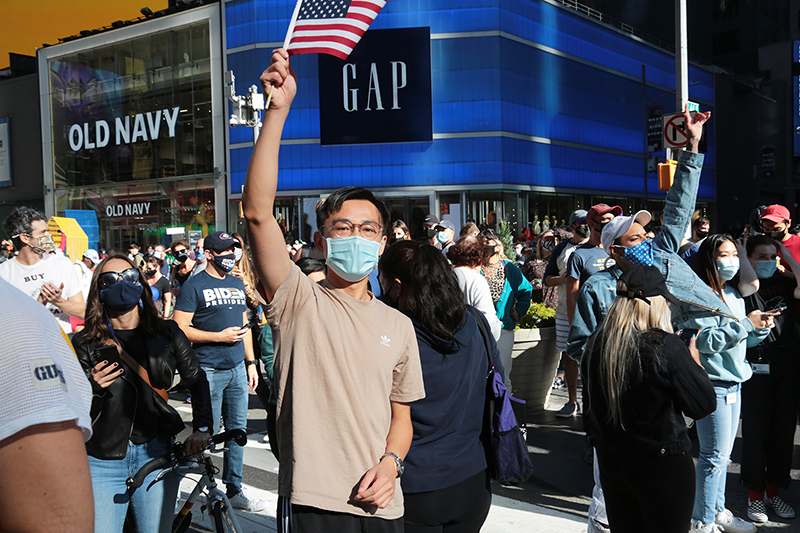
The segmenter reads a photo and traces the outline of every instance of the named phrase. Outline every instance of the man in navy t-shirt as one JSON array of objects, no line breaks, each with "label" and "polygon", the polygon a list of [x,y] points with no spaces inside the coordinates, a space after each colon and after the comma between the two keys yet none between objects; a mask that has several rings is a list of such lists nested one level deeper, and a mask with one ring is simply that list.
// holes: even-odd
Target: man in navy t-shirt
[{"label": "man in navy t-shirt", "polygon": [[[208,265],[205,270],[190,278],[183,284],[175,307],[174,318],[192,343],[196,355],[208,378],[212,401],[213,434],[218,434],[221,414],[223,416],[226,430],[240,429],[247,430],[248,390],[254,390],[258,381],[251,330],[242,326],[247,322],[246,294],[243,281],[229,274],[235,266],[234,248],[241,245],[226,232],[215,232],[205,238],[205,254]],[[266,506],[266,502],[250,498],[242,491],[243,448],[232,441],[225,444],[231,450],[225,454],[222,477],[227,487],[227,494],[233,507],[253,512],[262,511]]]}]

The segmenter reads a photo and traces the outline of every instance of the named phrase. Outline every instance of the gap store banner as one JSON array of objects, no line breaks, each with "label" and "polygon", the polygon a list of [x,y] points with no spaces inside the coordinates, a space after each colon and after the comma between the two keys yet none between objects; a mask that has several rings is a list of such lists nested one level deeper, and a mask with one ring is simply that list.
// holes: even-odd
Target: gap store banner
[{"label": "gap store banner", "polygon": [[[364,37],[379,29],[429,28],[430,36],[432,140],[362,142],[373,136],[338,132],[340,144],[332,144],[324,127],[327,92],[336,94],[343,82],[341,69],[336,77],[326,71],[327,58],[310,55],[291,57],[298,78],[298,93],[286,124],[281,151],[279,189],[285,194],[321,193],[347,184],[376,188],[414,188],[456,190],[488,188],[640,196],[644,189],[644,139],[646,124],[644,105],[664,105],[664,112],[674,112],[675,56],[637,41],[566,8],[541,0],[438,0],[434,2],[388,2]],[[257,83],[261,72],[268,66],[272,48],[283,41],[295,0],[233,0],[224,4],[228,67],[244,87]],[[252,149],[252,132],[245,128],[230,129],[230,194],[239,195]],[[689,65],[690,99],[700,104],[701,111],[714,110],[714,77],[710,71]],[[714,199],[715,135],[713,121],[707,128],[708,149],[700,187],[700,198]],[[655,174],[647,176],[651,198],[660,195]],[[384,108],[390,100],[382,72],[378,71]],[[365,104],[370,84],[359,85],[360,110]],[[641,76],[644,64],[648,83],[643,96]]]}]

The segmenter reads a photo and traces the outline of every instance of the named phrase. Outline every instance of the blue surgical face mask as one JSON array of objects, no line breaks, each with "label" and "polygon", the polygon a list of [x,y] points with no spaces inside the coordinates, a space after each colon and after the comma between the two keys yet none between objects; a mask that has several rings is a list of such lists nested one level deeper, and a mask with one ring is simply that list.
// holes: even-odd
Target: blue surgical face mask
[{"label": "blue surgical face mask", "polygon": [[739,259],[735,257],[728,257],[717,259],[716,264],[718,273],[721,279],[726,280],[726,281],[731,279],[735,276],[739,269]]},{"label": "blue surgical face mask", "polygon": [[358,236],[353,235],[348,237],[336,238],[327,238],[327,254],[326,263],[338,276],[347,281],[353,283],[360,281],[367,277],[377,265],[380,251],[380,242],[368,240]]},{"label": "blue surgical face mask", "polygon": [[634,246],[629,247],[625,247],[624,258],[626,259],[635,265],[644,266],[652,266],[654,261],[653,256],[653,243],[652,239],[648,239]]},{"label": "blue surgical face mask", "polygon": [[448,240],[447,235],[443,232],[437,232],[436,236],[437,240],[440,244],[444,244],[448,242]]},{"label": "blue surgical face mask", "polygon": [[125,280],[120,280],[110,286],[99,291],[99,300],[106,309],[122,312],[128,311],[136,306],[141,299],[143,292],[143,286],[138,283]]},{"label": "blue surgical face mask", "polygon": [[230,272],[234,269],[235,265],[235,255],[236,254],[232,253],[227,254],[215,255],[213,259],[214,264],[221,270],[226,273]]},{"label": "blue surgical face mask", "polygon": [[777,269],[777,264],[776,260],[763,260],[761,261],[755,261],[756,264],[755,269],[758,278],[763,279],[769,278],[773,276]]}]

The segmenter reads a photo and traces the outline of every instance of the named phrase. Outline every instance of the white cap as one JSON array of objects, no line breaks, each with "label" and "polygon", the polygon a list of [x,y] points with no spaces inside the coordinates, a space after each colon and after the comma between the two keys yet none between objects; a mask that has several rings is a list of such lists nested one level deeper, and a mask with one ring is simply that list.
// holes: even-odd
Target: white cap
[{"label": "white cap", "polygon": [[88,249],[83,253],[83,257],[88,258],[96,265],[100,262],[100,259],[97,251],[93,249]]},{"label": "white cap", "polygon": [[632,216],[617,216],[607,223],[603,229],[601,236],[601,243],[603,248],[609,253],[609,248],[613,245],[614,241],[629,231],[635,221],[643,226],[650,222],[652,218],[651,214],[645,210],[641,210]]}]

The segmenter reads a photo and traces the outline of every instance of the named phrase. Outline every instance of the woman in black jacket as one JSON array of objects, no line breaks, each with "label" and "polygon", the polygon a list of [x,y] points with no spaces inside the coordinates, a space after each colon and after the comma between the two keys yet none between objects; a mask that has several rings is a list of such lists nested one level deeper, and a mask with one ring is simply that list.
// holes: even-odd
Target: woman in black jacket
[{"label": "woman in black jacket", "polygon": [[584,425],[596,451],[610,528],[614,532],[685,533],[689,530],[694,500],[695,480],[694,465],[690,452],[691,446],[681,412],[695,419],[703,418],[716,409],[716,394],[690,340],[691,351],[672,331],[668,301],[678,304],[677,299],[669,293],[659,270],[654,267],[634,266],[625,271],[618,282],[617,297],[610,307],[602,325],[587,343],[582,361],[584,392]]},{"label": "woman in black jacket", "polygon": [[185,429],[181,417],[166,401],[166,391],[171,385],[176,367],[192,396],[194,433],[184,441],[188,453],[201,451],[210,437],[208,430],[212,421],[208,382],[193,353],[190,343],[175,322],[160,320],[147,284],[140,277],[140,270],[124,255],[114,255],[101,262],[95,270],[88,295],[85,328],[74,336],[73,343],[79,360],[93,388],[91,412],[93,436],[86,444],[92,478],[95,506],[95,532],[121,532],[129,503],[133,506],[138,533],[169,531],[180,478],[170,473],[161,482],[149,486],[159,472],[153,472],[131,498],[124,481],[151,459],[168,453],[173,436]]},{"label": "woman in black jacket", "polygon": [[[480,439],[483,422],[489,356],[475,316],[467,311],[457,277],[440,251],[430,245],[412,241],[399,241],[384,251],[379,267],[384,302],[407,315],[415,327],[427,397],[411,404],[413,436],[401,480],[405,503],[404,527],[406,533],[441,532],[478,533],[492,504],[484,449]],[[497,372],[504,373],[494,338],[489,334],[493,360]],[[485,331],[491,331],[482,313],[476,311],[476,316],[485,324]]]}]

